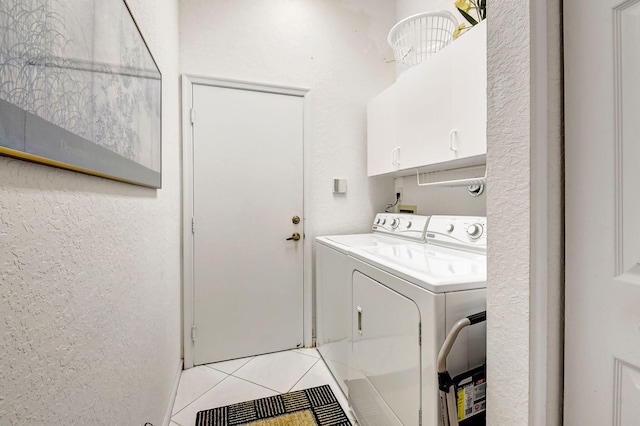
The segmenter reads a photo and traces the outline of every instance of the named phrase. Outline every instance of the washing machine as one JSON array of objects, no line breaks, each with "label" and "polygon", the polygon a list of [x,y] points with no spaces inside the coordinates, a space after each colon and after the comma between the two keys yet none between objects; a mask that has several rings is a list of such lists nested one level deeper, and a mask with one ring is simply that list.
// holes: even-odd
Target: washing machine
[{"label": "washing machine", "polygon": [[346,395],[348,391],[346,384],[348,375],[348,353],[350,349],[351,323],[351,273],[348,252],[355,248],[374,247],[389,247],[411,241],[423,241],[429,216],[386,213],[380,213],[375,216],[369,233],[363,234],[338,235],[317,237],[315,251],[316,323],[316,345],[323,359]]},{"label": "washing machine", "polygon": [[[390,246],[356,247],[349,250],[349,269],[352,279],[351,318],[352,325],[348,356],[347,385],[350,404],[360,425],[399,425],[412,426],[441,424],[436,366],[437,355],[449,329],[461,318],[485,310],[486,290],[486,217],[431,216],[426,230],[424,242],[407,242]],[[486,349],[486,328],[484,324],[465,329],[459,336],[447,361],[448,370],[454,376],[484,364]]]}]

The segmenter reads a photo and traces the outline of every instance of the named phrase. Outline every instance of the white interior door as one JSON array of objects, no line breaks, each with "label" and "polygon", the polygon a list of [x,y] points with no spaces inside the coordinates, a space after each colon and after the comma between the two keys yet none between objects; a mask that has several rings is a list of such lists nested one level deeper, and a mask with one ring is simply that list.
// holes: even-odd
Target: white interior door
[{"label": "white interior door", "polygon": [[303,237],[303,96],[198,84],[192,84],[193,124],[193,287],[195,336],[193,349],[194,365],[294,348],[303,343],[303,240],[286,239],[297,233]]},{"label": "white interior door", "polygon": [[602,0],[564,0],[566,147],[566,310],[564,414],[566,426],[599,425],[640,425],[640,140],[640,1]]}]

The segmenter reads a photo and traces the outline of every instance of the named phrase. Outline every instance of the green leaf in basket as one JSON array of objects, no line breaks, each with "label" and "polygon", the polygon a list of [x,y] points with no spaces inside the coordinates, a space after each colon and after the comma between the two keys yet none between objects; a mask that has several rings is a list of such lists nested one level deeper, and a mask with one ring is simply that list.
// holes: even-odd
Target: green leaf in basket
[{"label": "green leaf in basket", "polygon": [[457,8],[460,13],[472,26],[478,24],[478,22],[466,12],[459,8]]}]

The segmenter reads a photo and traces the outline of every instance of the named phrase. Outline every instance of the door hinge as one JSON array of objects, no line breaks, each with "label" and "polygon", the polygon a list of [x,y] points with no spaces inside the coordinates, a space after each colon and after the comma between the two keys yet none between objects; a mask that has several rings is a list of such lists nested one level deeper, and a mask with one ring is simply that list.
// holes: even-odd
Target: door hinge
[{"label": "door hinge", "polygon": [[192,217],[192,234],[196,233],[195,232],[195,219],[196,218]]},{"label": "door hinge", "polygon": [[194,342],[195,344],[196,332],[196,326],[194,325],[192,325],[191,330],[191,336],[192,342]]},{"label": "door hinge", "polygon": [[423,345],[422,344],[422,335],[421,322],[419,322],[419,346]]},{"label": "door hinge", "polygon": [[194,123],[195,121],[195,111],[196,110],[192,109],[190,111],[190,119],[191,123]]}]

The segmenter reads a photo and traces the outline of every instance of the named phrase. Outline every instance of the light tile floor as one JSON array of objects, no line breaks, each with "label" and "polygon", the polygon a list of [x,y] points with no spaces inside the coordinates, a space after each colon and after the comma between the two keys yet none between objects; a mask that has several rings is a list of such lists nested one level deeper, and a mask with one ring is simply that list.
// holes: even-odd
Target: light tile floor
[{"label": "light tile floor", "polygon": [[315,349],[298,349],[198,366],[182,372],[176,398],[172,412],[172,420],[169,426],[195,426],[196,413],[202,410],[312,387],[329,384],[351,422],[354,424],[353,416],[348,407],[348,403],[340,388]]}]

